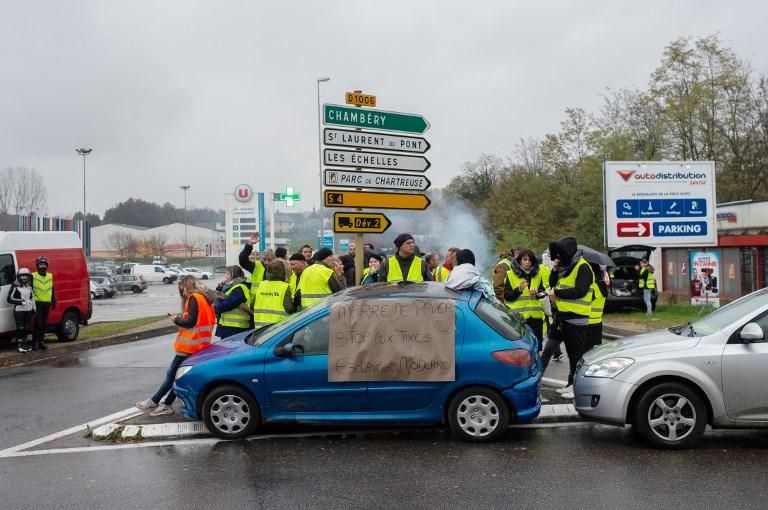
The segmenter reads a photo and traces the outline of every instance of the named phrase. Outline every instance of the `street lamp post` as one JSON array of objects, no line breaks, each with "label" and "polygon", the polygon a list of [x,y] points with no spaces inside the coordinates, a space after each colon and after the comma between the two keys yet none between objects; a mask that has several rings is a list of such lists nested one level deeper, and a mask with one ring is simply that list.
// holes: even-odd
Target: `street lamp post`
[{"label": "street lamp post", "polygon": [[[191,186],[189,185],[183,185],[179,187],[184,191],[184,243],[186,248],[188,248],[187,233],[187,226],[188,222],[187,217],[187,193]],[[191,251],[190,256],[191,258]]]},{"label": "street lamp post", "polygon": [[92,148],[77,148],[75,151],[83,157],[83,198],[82,221],[82,239],[84,250],[86,255],[88,255],[86,236],[87,227],[86,226],[86,157],[92,152]]},{"label": "street lamp post", "polygon": [[330,77],[317,78],[317,97],[318,119],[318,148],[319,168],[318,172],[319,180],[320,200],[319,205],[320,225],[318,249],[323,246],[324,238],[324,199],[323,194],[322,155],[322,141],[321,118],[322,116],[320,98],[320,83],[330,81]]}]

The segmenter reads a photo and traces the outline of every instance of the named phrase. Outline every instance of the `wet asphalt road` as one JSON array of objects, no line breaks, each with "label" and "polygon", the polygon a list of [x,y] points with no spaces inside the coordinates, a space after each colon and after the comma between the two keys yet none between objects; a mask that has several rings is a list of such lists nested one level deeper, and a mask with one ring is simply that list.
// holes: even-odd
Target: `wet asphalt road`
[{"label": "wet asphalt road", "polygon": [[[53,454],[0,459],[0,499],[2,508],[369,508],[764,508],[768,490],[763,482],[768,459],[768,431],[706,432],[700,449],[680,452],[653,451],[635,442],[631,430],[591,424],[579,424],[563,428],[514,429],[502,441],[489,445],[461,444],[435,428],[397,433],[361,433],[345,436],[263,439],[231,443],[202,440],[183,445]],[[156,388],[170,356],[170,337],[105,348],[35,366],[0,370],[0,449],[43,436],[126,408]]]}]

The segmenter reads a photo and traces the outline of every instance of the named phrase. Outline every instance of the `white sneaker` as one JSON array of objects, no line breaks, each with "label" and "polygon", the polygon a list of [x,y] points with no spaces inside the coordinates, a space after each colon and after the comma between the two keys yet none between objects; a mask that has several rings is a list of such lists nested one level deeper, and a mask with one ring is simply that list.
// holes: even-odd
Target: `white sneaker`
[{"label": "white sneaker", "polygon": [[158,404],[151,400],[151,398],[148,398],[148,399],[134,403],[135,407],[141,410],[153,409],[154,408],[158,407]]},{"label": "white sneaker", "polygon": [[156,416],[169,415],[174,414],[174,410],[172,406],[162,403],[161,402],[154,410],[149,413],[150,416]]},{"label": "white sneaker", "polygon": [[542,404],[550,402],[550,400],[542,395],[540,395],[540,400]]},{"label": "white sneaker", "polygon": [[574,399],[575,397],[573,390],[571,388],[571,391],[564,393],[561,394],[561,398],[566,399]]},{"label": "white sneaker", "polygon": [[562,388],[558,388],[556,391],[557,393],[562,395],[563,394],[567,393],[572,392],[573,388],[572,384]]},{"label": "white sneaker", "polygon": [[561,362],[564,358],[565,357],[562,353],[558,355],[552,357],[552,360],[556,362]]}]

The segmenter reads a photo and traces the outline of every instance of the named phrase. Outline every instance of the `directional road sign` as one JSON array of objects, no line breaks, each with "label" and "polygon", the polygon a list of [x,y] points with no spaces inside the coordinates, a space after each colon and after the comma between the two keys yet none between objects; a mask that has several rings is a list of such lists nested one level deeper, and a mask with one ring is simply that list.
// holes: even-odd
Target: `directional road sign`
[{"label": "directional road sign", "polygon": [[330,125],[347,126],[389,131],[396,131],[422,134],[431,126],[422,115],[352,107],[330,104],[324,104],[324,123]]},{"label": "directional road sign", "polygon": [[616,224],[617,230],[617,237],[649,237],[651,234],[651,226],[649,222],[619,222]]},{"label": "directional road sign", "polygon": [[427,196],[422,194],[388,193],[358,191],[324,190],[324,202],[326,207],[370,208],[383,209],[399,209],[424,210],[429,206],[431,202]]},{"label": "directional road sign", "polygon": [[377,172],[326,169],[324,174],[325,178],[325,185],[333,187],[365,188],[382,189],[400,191],[424,191],[430,187],[431,183],[425,176],[416,174],[409,174]]},{"label": "directional road sign", "polygon": [[345,97],[345,103],[358,106],[372,107],[376,107],[376,96],[374,95],[364,94],[356,92],[346,92]]},{"label": "directional road sign", "polygon": [[378,213],[340,212],[334,212],[334,232],[339,233],[383,233],[390,227],[391,222],[384,214]]},{"label": "directional road sign", "polygon": [[324,143],[327,145],[351,147],[370,149],[389,150],[423,154],[429,150],[430,145],[425,138],[400,135],[392,135],[367,131],[353,131],[340,129],[324,128]]},{"label": "directional road sign", "polygon": [[430,162],[423,156],[414,156],[389,153],[369,152],[335,149],[324,149],[324,161],[326,165],[349,167],[371,168],[391,170],[395,170],[419,172],[424,172],[431,166]]}]

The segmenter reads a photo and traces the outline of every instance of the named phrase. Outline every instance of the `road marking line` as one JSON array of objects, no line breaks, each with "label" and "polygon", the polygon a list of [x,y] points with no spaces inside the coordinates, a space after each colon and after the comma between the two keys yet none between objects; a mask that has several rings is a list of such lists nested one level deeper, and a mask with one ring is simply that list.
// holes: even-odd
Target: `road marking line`
[{"label": "road marking line", "polygon": [[541,381],[548,384],[561,387],[565,387],[568,385],[567,380],[562,380],[546,377],[542,377]]},{"label": "road marking line", "polygon": [[38,439],[31,441],[9,448],[0,451],[0,458],[11,456],[19,452],[79,432],[84,432],[89,428],[93,429],[101,425],[123,419],[128,419],[143,414],[137,408],[131,407],[104,417],[48,435]]},{"label": "road marking line", "polygon": [[201,445],[202,446],[214,444],[222,440],[210,438],[201,438],[203,439],[191,440],[159,441],[159,442],[144,443],[114,444],[83,447],[61,448],[42,450],[23,451],[13,452],[0,456],[0,458],[10,458],[70,453],[77,453],[103,451],[108,451],[139,448],[170,446]]},{"label": "road marking line", "polygon": [[549,428],[571,427],[587,425],[604,426],[599,424],[591,422],[585,421],[570,421],[568,422],[537,423],[510,425],[509,428],[518,429],[526,429]]}]

